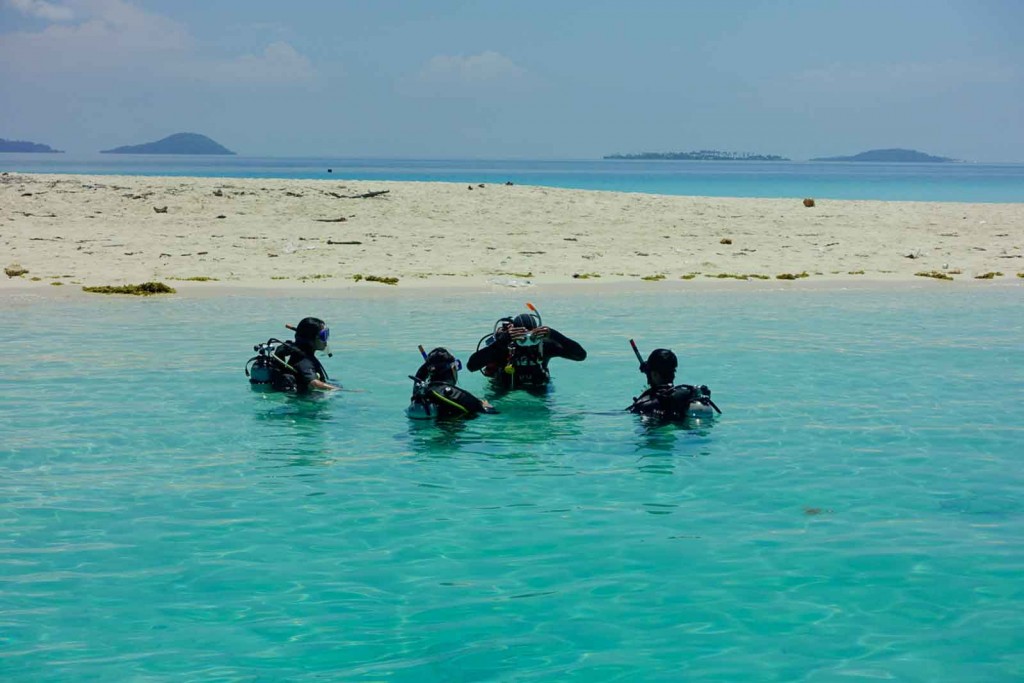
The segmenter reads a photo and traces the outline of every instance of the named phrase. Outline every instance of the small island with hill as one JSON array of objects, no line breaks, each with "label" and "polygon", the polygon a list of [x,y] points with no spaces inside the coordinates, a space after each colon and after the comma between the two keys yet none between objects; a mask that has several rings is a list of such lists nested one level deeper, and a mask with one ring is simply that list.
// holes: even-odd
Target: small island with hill
[{"label": "small island with hill", "polygon": [[811,159],[811,161],[838,161],[869,162],[936,163],[957,163],[958,160],[946,157],[934,156],[915,150],[892,148],[871,150],[851,156],[823,157]]},{"label": "small island with hill", "polygon": [[619,154],[605,155],[602,159],[615,160],[664,160],[729,161],[789,161],[789,159],[781,156],[746,153],[727,152],[716,150],[700,150],[688,152],[645,152],[634,154]]},{"label": "small island with hill", "polygon": [[0,138],[0,153],[63,153],[63,151],[54,149],[47,145],[33,142],[17,140],[9,140]]},{"label": "small island with hill", "polygon": [[135,145],[123,146],[107,150],[102,150],[101,154],[171,154],[194,155],[234,155],[235,153],[206,136],[194,133],[177,133],[154,142]]}]

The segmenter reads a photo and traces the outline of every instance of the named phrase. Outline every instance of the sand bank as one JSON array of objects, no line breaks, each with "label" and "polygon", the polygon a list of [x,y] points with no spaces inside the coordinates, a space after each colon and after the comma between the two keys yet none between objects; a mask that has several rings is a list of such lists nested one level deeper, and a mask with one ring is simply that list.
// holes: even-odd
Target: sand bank
[{"label": "sand bank", "polygon": [[664,196],[520,186],[400,182],[5,174],[0,174],[0,266],[20,265],[27,274],[0,278],[0,288],[16,288],[116,284],[157,280],[200,287],[379,288],[388,286],[368,277],[397,278],[397,287],[510,287],[546,284],[640,283],[673,288],[747,277],[740,285],[767,282],[780,285],[779,275],[807,275],[794,283],[879,281],[893,283],[922,282],[917,273],[935,271],[965,283],[988,273],[1003,273],[980,283],[1024,283],[1024,205],[817,200],[815,207],[805,207],[801,199],[748,199]]}]

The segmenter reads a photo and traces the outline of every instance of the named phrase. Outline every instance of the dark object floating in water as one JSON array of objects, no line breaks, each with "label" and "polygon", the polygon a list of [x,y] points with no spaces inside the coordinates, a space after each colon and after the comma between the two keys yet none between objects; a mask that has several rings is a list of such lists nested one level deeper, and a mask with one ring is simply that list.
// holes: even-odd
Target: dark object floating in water
[{"label": "dark object floating in water", "polygon": [[147,282],[142,284],[113,286],[108,285],[104,286],[82,286],[84,292],[107,294],[127,294],[139,296],[148,296],[158,294],[167,294],[176,293],[175,289],[161,282]]},{"label": "dark object floating in water", "polygon": [[123,146],[108,150],[100,151],[104,154],[172,154],[195,155],[234,155],[235,153],[209,138],[203,135],[194,133],[177,133],[157,141],[135,145]]}]

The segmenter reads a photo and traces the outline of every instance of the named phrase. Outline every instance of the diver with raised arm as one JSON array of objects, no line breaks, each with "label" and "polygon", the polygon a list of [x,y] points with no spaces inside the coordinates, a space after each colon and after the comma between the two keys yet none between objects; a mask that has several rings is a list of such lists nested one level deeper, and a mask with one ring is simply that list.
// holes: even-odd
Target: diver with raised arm
[{"label": "diver with raised arm", "polygon": [[643,360],[634,341],[629,340],[634,352],[640,362],[640,371],[646,375],[649,387],[638,397],[634,397],[633,404],[626,409],[630,412],[660,421],[685,421],[689,417],[712,417],[712,410],[722,413],[711,399],[711,393],[707,386],[696,386],[685,384],[675,385],[674,381],[678,362],[676,355],[669,349],[656,349],[649,354],[647,361]]},{"label": "diver with raised arm", "polygon": [[477,350],[469,359],[467,367],[470,372],[479,370],[500,389],[543,388],[550,382],[549,363],[552,358],[564,358],[574,361],[584,361],[588,354],[580,344],[552,328],[544,326],[539,311],[531,304],[527,303],[530,312],[500,319],[496,322],[492,333],[483,337],[478,343]]},{"label": "diver with raised arm", "polygon": [[246,371],[253,389],[278,391],[299,394],[307,394],[313,390],[326,391],[340,390],[340,386],[333,385],[325,369],[315,354],[320,350],[332,356],[328,344],[330,331],[325,322],[319,318],[308,317],[301,320],[297,326],[286,325],[295,335],[294,341],[282,341],[274,338],[253,347],[257,354],[247,362]]},{"label": "diver with raised arm", "polygon": [[413,392],[406,413],[411,419],[438,419],[469,418],[481,413],[493,413],[497,412],[489,402],[479,399],[468,392],[456,386],[461,362],[443,347],[438,347],[426,354],[421,345],[420,352],[424,361],[414,376],[410,376],[414,383]]}]

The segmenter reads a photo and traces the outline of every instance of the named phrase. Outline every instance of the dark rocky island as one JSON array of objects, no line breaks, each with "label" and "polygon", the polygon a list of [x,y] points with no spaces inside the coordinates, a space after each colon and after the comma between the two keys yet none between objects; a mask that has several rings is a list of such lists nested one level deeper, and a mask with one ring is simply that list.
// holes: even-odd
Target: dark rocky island
[{"label": "dark rocky island", "polygon": [[949,158],[929,155],[915,150],[894,148],[892,149],[880,149],[867,151],[851,156],[816,158],[810,161],[841,161],[886,162],[916,162],[941,163],[956,162],[957,160]]},{"label": "dark rocky island", "polygon": [[177,133],[157,141],[143,144],[118,147],[110,150],[101,150],[102,154],[172,154],[195,155],[234,155],[236,152],[231,151],[204,135],[192,133]]},{"label": "dark rocky island", "polygon": [[54,149],[44,144],[25,141],[8,140],[0,138],[0,153],[63,153],[63,151]]},{"label": "dark rocky island", "polygon": [[687,152],[646,152],[635,154],[621,154],[605,155],[603,159],[624,160],[672,160],[727,161],[789,161],[789,159],[778,155],[765,155],[745,153],[726,152],[717,150],[702,150]]}]

